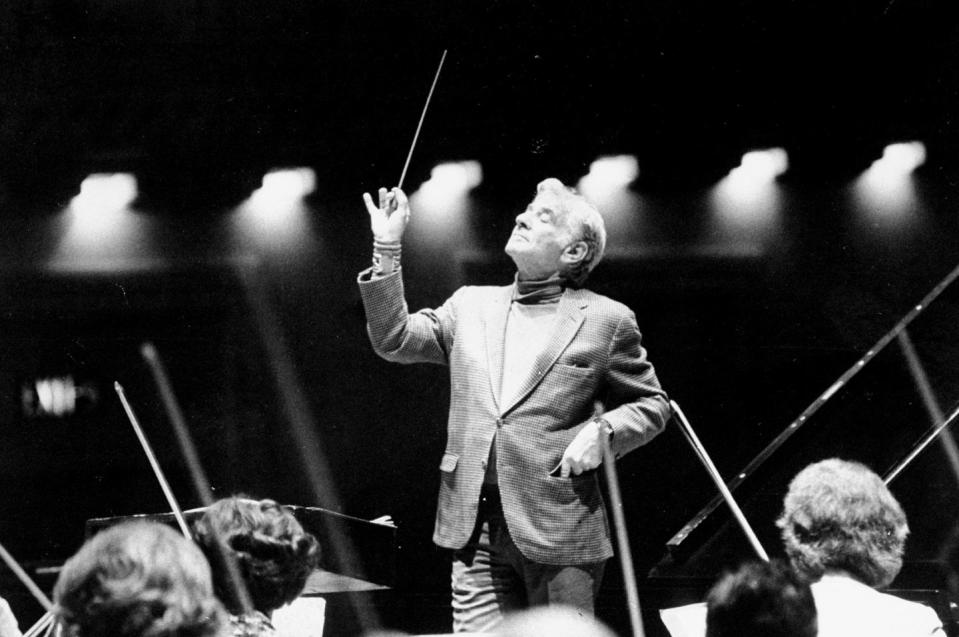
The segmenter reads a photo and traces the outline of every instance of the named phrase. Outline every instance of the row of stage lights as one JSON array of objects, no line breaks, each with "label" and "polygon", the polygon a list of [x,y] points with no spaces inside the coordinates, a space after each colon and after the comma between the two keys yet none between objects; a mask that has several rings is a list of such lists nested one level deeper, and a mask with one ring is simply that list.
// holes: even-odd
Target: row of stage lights
[{"label": "row of stage lights", "polygon": [[[775,180],[789,170],[788,153],[780,147],[749,151],[742,156],[741,162],[710,190],[710,203],[721,224],[736,229],[773,225],[780,206],[780,193]],[[238,231],[258,240],[300,240],[307,233],[303,224],[304,198],[316,189],[316,175],[310,167],[269,171],[263,178],[261,186],[235,210]],[[130,173],[91,174],[82,182],[79,194],[72,199],[66,212],[72,216],[67,244],[73,244],[90,257],[87,247],[132,231],[128,213],[138,194],[136,177]],[[925,161],[926,151],[922,142],[888,144],[881,155],[852,185],[856,205],[888,220],[907,213],[915,202],[910,174]],[[410,197],[419,217],[424,218],[423,231],[429,233],[459,225],[468,207],[469,193],[483,181],[482,167],[476,160],[439,164],[432,169],[431,175]],[[599,157],[577,184],[578,189],[604,213],[608,224],[627,224],[637,208],[637,197],[628,187],[639,177],[639,163],[633,155]],[[447,223],[429,223],[441,220]]]},{"label": "row of stage lights", "polygon": [[[114,212],[128,208],[138,197],[138,185],[136,177],[129,173],[96,173],[88,176],[81,184],[79,194],[70,201],[70,209],[76,213],[86,216]],[[271,171],[264,176],[261,187],[254,191],[244,205],[250,205],[256,208],[273,209],[289,205],[300,200],[314,191],[316,186],[315,172],[309,168],[294,168]]]},{"label": "row of stage lights", "polygon": [[[127,173],[91,174],[82,182],[79,194],[71,200],[70,209],[83,216],[106,214],[127,208],[138,196],[137,181],[134,175]],[[788,153],[780,147],[746,152],[741,161],[718,186],[733,196],[740,196],[747,199],[785,173],[789,167]],[[313,192],[316,187],[315,172],[308,167],[269,171],[263,178],[261,187],[256,190],[242,206],[261,211],[280,211]],[[430,177],[413,195],[431,204],[442,204],[468,193],[482,182],[482,168],[477,160],[438,164],[432,169]],[[880,190],[893,188],[926,160],[926,150],[921,141],[888,144],[883,153],[860,178],[864,185]],[[639,161],[632,155],[603,156],[592,162],[588,174],[579,179],[578,188],[586,196],[600,203],[612,192],[627,187],[639,177]]]},{"label": "row of stage lights", "polygon": [[[127,212],[138,196],[137,179],[130,173],[92,174],[82,182],[79,194],[71,200],[68,210],[74,220],[54,262],[61,267],[97,267],[97,258],[111,255],[97,254],[93,247],[103,245],[103,238],[122,238],[139,250],[150,243],[137,236]],[[789,170],[788,153],[780,147],[746,152],[737,166],[712,189],[712,203],[720,217],[732,222],[761,222],[774,212],[778,203],[774,181]],[[316,189],[316,175],[310,167],[269,171],[263,178],[261,186],[236,210],[240,226],[254,236],[303,238],[302,200]],[[854,192],[863,205],[880,212],[903,209],[909,202],[911,173],[926,161],[926,149],[920,141],[886,145],[882,155],[853,184]],[[444,214],[456,226],[456,215],[465,209],[468,194],[483,181],[482,167],[477,160],[438,164],[432,169],[430,177],[410,196],[419,216],[425,215],[429,222]],[[630,202],[622,197],[639,175],[639,163],[634,155],[604,156],[591,163],[589,172],[578,181],[577,188],[603,211],[609,223],[629,214]],[[27,417],[61,417],[97,403],[97,388],[69,377],[53,377],[24,382],[22,389],[23,410]],[[421,228],[450,228],[449,223],[424,223]],[[106,268],[116,264],[107,260]]]},{"label": "row of stage lights", "polygon": [[[789,156],[782,147],[749,151],[743,155],[739,166],[735,167],[709,191],[710,202],[720,227],[739,233],[744,230],[752,230],[762,234],[775,224],[780,208],[780,192],[775,181],[789,170]],[[926,150],[922,141],[893,143],[885,147],[882,155],[851,184],[855,206],[865,211],[873,222],[906,219],[915,201],[911,174],[926,161]],[[603,156],[591,163],[589,172],[578,180],[577,189],[603,212],[609,227],[629,227],[629,218],[637,209],[637,196],[628,188],[638,178],[640,170],[637,158],[631,155]],[[466,209],[468,192],[482,182],[482,168],[476,160],[437,165],[429,178],[411,197],[419,216],[427,215],[434,222]],[[442,224],[428,224],[433,228]]]}]

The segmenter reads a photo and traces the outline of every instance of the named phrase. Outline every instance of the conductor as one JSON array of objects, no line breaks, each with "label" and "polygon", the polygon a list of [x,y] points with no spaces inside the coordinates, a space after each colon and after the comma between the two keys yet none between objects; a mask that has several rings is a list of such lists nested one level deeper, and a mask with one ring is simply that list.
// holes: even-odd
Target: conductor
[{"label": "conductor", "polygon": [[[434,543],[453,550],[452,581],[453,630],[480,632],[496,627],[505,612],[530,605],[566,604],[591,613],[607,559],[612,555],[607,519],[595,471],[603,460],[599,436],[608,436],[617,457],[649,442],[664,429],[672,411],[642,344],[634,313],[625,305],[585,289],[586,278],[603,256],[607,235],[601,214],[574,190],[552,177],[538,184],[534,199],[517,218],[505,249],[517,267],[516,279],[506,286],[462,286],[441,307],[408,313],[401,271],[401,240],[410,217],[409,201],[401,189],[378,189],[378,202],[364,194],[374,240],[373,265],[358,276],[373,349],[391,362],[444,364],[450,369],[451,394],[446,448],[439,466],[441,478],[434,534]],[[598,402],[607,410],[597,415]]]}]

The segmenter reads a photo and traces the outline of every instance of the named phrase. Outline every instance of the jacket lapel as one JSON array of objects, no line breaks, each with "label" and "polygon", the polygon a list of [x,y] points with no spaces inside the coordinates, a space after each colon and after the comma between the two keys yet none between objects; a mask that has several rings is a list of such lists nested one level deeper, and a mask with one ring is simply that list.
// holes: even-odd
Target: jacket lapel
[{"label": "jacket lapel", "polygon": [[[585,297],[579,290],[567,289],[560,300],[553,331],[544,349],[537,357],[532,369],[521,387],[515,398],[510,404],[501,406],[500,413],[505,414],[527,397],[532,390],[542,381],[546,374],[576,335],[585,318],[583,310],[587,304]],[[498,347],[502,350],[502,338]],[[502,351],[500,351],[500,361],[502,361]]]},{"label": "jacket lapel", "polygon": [[499,409],[500,395],[500,385],[502,373],[503,357],[503,350],[505,338],[505,329],[513,291],[513,286],[507,286],[498,290],[492,302],[484,308],[484,318],[486,334],[487,363],[489,372],[490,388],[495,406]]}]

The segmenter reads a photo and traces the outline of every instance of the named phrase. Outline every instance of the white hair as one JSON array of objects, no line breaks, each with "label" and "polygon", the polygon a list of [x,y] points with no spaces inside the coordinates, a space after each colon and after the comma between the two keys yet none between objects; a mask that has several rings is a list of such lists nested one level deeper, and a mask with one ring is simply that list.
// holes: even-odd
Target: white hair
[{"label": "white hair", "polygon": [[584,258],[562,273],[572,285],[579,286],[584,283],[589,274],[602,259],[606,244],[606,232],[604,220],[598,210],[574,189],[563,184],[558,178],[548,178],[537,184],[537,196],[545,194],[553,196],[559,204],[560,212],[564,213],[568,224],[576,236],[576,240],[583,240],[587,246],[587,253]]}]

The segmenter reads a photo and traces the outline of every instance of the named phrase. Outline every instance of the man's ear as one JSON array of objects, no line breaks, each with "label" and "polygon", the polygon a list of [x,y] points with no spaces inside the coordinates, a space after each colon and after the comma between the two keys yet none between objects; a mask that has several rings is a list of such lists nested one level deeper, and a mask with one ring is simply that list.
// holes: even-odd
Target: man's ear
[{"label": "man's ear", "polygon": [[587,257],[589,250],[587,243],[584,241],[580,240],[572,243],[565,248],[560,258],[561,262],[567,265],[573,265],[582,261]]}]

